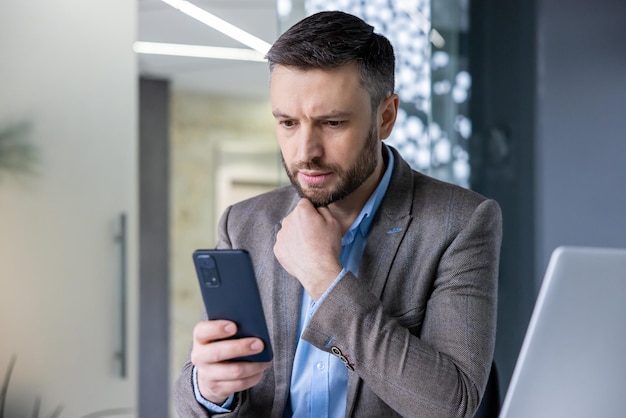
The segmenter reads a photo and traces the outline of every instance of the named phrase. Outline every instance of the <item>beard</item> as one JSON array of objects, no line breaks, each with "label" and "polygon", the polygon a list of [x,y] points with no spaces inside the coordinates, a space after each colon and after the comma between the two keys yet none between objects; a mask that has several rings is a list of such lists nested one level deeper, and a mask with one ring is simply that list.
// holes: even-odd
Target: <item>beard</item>
[{"label": "beard", "polygon": [[[298,162],[289,167],[286,164],[284,158],[281,157],[283,165],[292,184],[298,193],[302,198],[307,198],[316,208],[326,206],[343,199],[356,190],[368,179],[375,170],[377,163],[377,152],[380,146],[377,133],[375,127],[371,127],[363,147],[360,151],[354,164],[346,170],[344,170],[336,164],[330,164],[326,163],[320,158],[315,158],[308,162]],[[297,173],[300,169],[326,171],[333,172],[339,179],[338,185],[332,190],[324,190],[322,186],[313,184],[308,186],[306,191],[297,179]]]}]

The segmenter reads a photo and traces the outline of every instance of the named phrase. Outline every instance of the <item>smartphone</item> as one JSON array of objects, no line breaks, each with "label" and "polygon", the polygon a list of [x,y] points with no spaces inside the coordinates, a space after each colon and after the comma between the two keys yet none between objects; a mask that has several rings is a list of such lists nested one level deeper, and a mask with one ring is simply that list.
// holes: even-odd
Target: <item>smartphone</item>
[{"label": "smartphone", "polygon": [[238,358],[233,360],[240,361],[265,362],[271,360],[273,355],[262,305],[257,285],[251,258],[248,252],[244,250],[233,250],[218,249],[214,250],[196,250],[193,254],[193,259],[207,315],[209,320],[226,319],[235,322],[237,326],[237,332],[232,338],[255,337],[260,338],[264,343],[264,350],[257,354]]}]

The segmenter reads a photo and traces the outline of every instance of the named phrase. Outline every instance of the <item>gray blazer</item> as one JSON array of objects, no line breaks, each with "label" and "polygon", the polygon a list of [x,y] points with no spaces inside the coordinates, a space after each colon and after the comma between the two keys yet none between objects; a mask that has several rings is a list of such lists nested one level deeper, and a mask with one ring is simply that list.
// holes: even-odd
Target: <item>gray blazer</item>
[{"label": "gray blazer", "polygon": [[[501,235],[501,214],[498,204],[466,189],[436,180],[412,170],[394,149],[396,163],[388,190],[373,221],[359,271],[359,278],[347,273],[321,304],[301,337],[317,347],[344,358],[349,370],[346,417],[471,417],[478,406],[488,378],[495,343],[497,280]],[[289,387],[296,345],[302,287],[297,280],[284,271],[273,255],[274,239],[282,221],[300,199],[290,185],[237,204],[226,210],[220,222],[218,248],[245,248],[252,256],[274,350],[274,361],[259,384],[235,397],[234,411],[224,417],[281,417],[288,406]],[[174,401],[181,418],[211,416],[195,401],[191,380],[192,365],[187,361],[176,384]]]}]

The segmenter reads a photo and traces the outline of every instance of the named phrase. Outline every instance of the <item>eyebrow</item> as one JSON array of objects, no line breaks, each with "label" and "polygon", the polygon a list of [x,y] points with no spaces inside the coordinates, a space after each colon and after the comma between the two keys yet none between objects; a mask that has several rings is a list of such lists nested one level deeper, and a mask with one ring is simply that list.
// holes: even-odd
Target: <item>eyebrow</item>
[{"label": "eyebrow", "polygon": [[[335,119],[339,119],[348,118],[354,113],[349,111],[341,111],[335,110],[337,111],[332,111],[328,113],[315,116],[314,119],[320,120]],[[287,118],[292,118],[291,116],[283,112],[279,109],[274,109],[272,113],[274,117]]]}]

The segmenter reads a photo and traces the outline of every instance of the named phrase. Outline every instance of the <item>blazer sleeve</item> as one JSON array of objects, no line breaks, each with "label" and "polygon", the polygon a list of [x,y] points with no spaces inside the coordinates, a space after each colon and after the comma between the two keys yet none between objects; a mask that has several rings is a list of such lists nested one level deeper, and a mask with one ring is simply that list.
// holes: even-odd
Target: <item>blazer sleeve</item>
[{"label": "blazer sleeve", "polygon": [[[303,338],[319,348],[339,356],[373,393],[400,415],[408,417],[472,417],[478,406],[487,381],[495,343],[497,280],[501,235],[501,215],[499,206],[493,200],[486,200],[477,205],[467,220],[444,247],[437,261],[427,269],[437,273],[428,278],[430,291],[426,297],[422,327],[417,331],[408,329],[389,313],[392,307],[386,306],[351,274],[345,275],[321,303],[303,334]],[[389,277],[387,286],[406,286],[408,293],[417,280],[425,280],[424,277]],[[419,276],[425,268],[409,269]],[[413,262],[420,264],[419,254]]]}]

